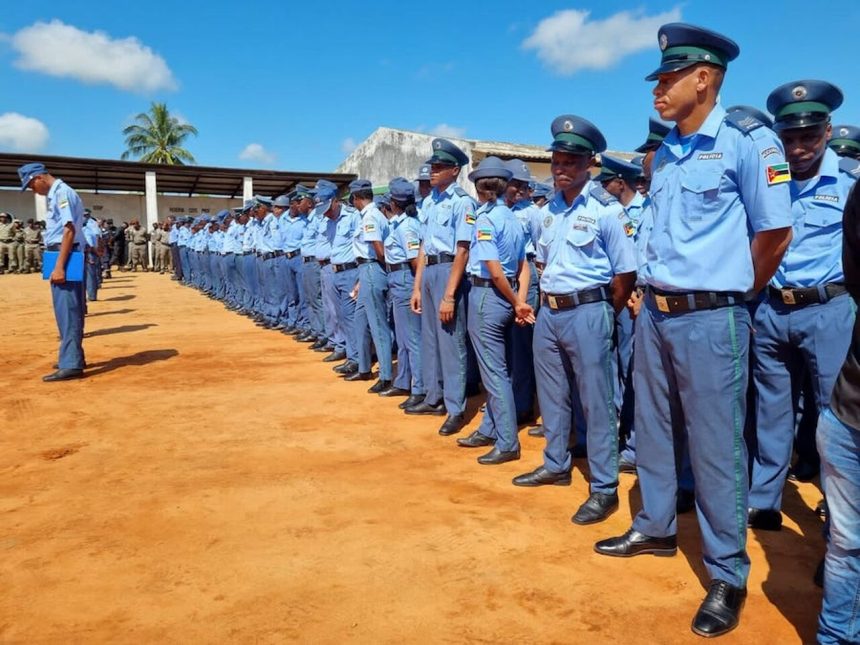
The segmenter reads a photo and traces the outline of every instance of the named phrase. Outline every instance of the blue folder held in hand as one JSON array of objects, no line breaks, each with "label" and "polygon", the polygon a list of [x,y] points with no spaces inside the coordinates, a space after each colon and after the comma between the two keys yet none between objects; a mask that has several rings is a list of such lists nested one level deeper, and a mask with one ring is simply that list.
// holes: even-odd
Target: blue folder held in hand
[{"label": "blue folder held in hand", "polygon": [[[83,281],[84,264],[84,253],[77,251],[73,251],[70,255],[65,270],[65,278],[67,282],[79,282]],[[59,257],[59,251],[44,251],[43,256],[42,278],[46,280],[50,279],[52,273]]]}]

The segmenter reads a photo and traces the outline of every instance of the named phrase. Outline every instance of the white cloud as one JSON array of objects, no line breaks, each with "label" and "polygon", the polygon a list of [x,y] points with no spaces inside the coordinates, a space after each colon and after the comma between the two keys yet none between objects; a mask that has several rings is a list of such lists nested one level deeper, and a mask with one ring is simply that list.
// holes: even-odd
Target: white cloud
[{"label": "white cloud", "polygon": [[466,128],[462,127],[453,126],[445,123],[441,123],[430,130],[430,134],[440,137],[449,138],[464,138],[466,133]]},{"label": "white cloud", "polygon": [[358,145],[354,138],[350,137],[346,137],[341,144],[341,149],[343,153],[349,155],[355,150]]},{"label": "white cloud", "polygon": [[530,36],[523,41],[522,47],[527,50],[535,50],[538,57],[553,71],[562,75],[571,75],[582,69],[607,69],[628,55],[645,49],[657,47],[657,31],[662,24],[681,20],[681,10],[677,7],[669,11],[651,16],[643,15],[643,11],[621,11],[603,20],[589,20],[590,12],[585,10],[562,10],[541,21]]},{"label": "white cloud", "polygon": [[255,143],[249,143],[239,154],[239,159],[246,161],[251,161],[264,164],[270,164],[274,162],[276,158],[274,154],[266,150],[261,144]]},{"label": "white cloud", "polygon": [[20,56],[14,63],[20,69],[44,73],[52,76],[73,78],[89,84],[109,84],[124,90],[142,92],[176,89],[178,85],[164,59],[134,37],[114,39],[102,31],[86,32],[55,19],[50,22],[37,22],[16,32],[11,38],[12,46]]},{"label": "white cloud", "polygon": [[42,122],[36,119],[12,112],[0,114],[0,149],[6,149],[17,152],[37,152],[45,145],[49,137],[48,129]]}]

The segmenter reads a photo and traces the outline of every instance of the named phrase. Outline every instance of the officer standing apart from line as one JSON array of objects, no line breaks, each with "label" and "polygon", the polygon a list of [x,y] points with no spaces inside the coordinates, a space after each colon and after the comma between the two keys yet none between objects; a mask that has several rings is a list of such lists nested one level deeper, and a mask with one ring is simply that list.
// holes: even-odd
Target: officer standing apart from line
[{"label": "officer standing apart from line", "polygon": [[66,282],[66,267],[72,251],[83,252],[83,205],[77,193],[64,182],[50,175],[42,163],[29,163],[18,168],[22,191],[30,188],[33,192],[47,197],[47,208],[45,242],[47,251],[56,251],[60,254],[50,277],[53,307],[58,329],[61,337],[57,371],[44,377],[43,381],[60,381],[82,377],[85,361],[82,344],[84,313],[84,299],[83,282]]},{"label": "officer standing apart from line", "polygon": [[571,481],[572,458],[569,446],[575,391],[582,405],[587,431],[586,439],[590,477],[590,495],[572,518],[573,523],[589,524],[601,521],[618,508],[618,444],[617,413],[614,403],[614,317],[625,305],[635,282],[635,247],[623,228],[621,205],[598,184],[589,180],[595,154],[606,150],[605,138],[591,122],[575,115],[561,115],[550,125],[553,138],[551,163],[557,194],[542,210],[543,219],[538,246],[544,265],[540,283],[545,305],[539,310],[533,338],[537,387],[546,439],[544,465],[512,480],[517,486],[566,485]]},{"label": "officer standing apart from line", "polygon": [[802,80],[784,84],[769,94],[767,108],[775,117],[774,127],[783,144],[791,175],[791,196],[794,225],[791,243],[766,291],[766,298],[754,311],[753,370],[757,394],[757,427],[750,493],[749,525],[753,528],[777,531],[781,526],[781,501],[794,443],[795,418],[792,393],[800,391],[806,372],[810,373],[815,407],[813,418],[828,404],[835,380],[849,347],[854,316],[853,302],[845,289],[841,258],[843,208],[855,179],[839,168],[839,157],[826,146],[831,133],[830,113],[842,103],[843,93],[829,82]]},{"label": "officer standing apart from line", "polygon": [[432,142],[433,155],[426,163],[430,163],[432,192],[421,203],[420,218],[424,227],[412,300],[412,310],[422,315],[422,364],[426,391],[425,401],[404,411],[408,414],[448,415],[439,432],[443,436],[459,432],[465,424],[467,352],[466,339],[466,300],[468,296],[468,283],[463,280],[475,218],[475,202],[456,181],[462,167],[470,162],[465,153],[447,139],[436,138]]},{"label": "officer standing apart from line", "polygon": [[791,217],[788,175],[782,146],[772,131],[741,116],[728,115],[717,101],[727,64],[740,53],[737,44],[720,34],[680,22],[661,26],[658,36],[663,62],[646,80],[656,80],[654,105],[662,118],[676,124],[655,155],[651,191],[654,226],[648,241],[645,301],[636,320],[634,376],[638,474],[643,506],[626,534],[596,543],[598,554],[626,557],[647,553],[672,556],[676,551],[676,440],[671,427],[681,417],[687,436],[696,489],[696,506],[702,535],[704,563],[711,580],[707,594],[692,622],[693,633],[711,638],[735,629],[745,597],[750,560],[746,551],[748,487],[746,447],[743,434],[749,366],[750,316],[745,301],[747,292],[762,289],[772,277],[791,238]]}]

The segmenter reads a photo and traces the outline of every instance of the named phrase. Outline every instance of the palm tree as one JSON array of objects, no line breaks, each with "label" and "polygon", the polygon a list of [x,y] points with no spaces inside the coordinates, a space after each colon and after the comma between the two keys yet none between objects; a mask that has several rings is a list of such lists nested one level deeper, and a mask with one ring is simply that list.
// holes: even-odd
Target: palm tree
[{"label": "palm tree", "polygon": [[135,123],[123,129],[127,150],[120,156],[124,160],[132,156],[139,157],[139,162],[175,165],[194,164],[195,160],[192,154],[181,145],[189,135],[197,135],[198,131],[194,126],[181,122],[169,113],[166,104],[153,102],[148,112],[138,114],[135,118]]}]

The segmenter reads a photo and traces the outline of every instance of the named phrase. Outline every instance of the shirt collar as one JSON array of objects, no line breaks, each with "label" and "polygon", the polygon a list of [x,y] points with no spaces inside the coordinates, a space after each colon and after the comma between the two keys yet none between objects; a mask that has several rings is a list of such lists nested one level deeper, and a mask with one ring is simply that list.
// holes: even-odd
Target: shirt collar
[{"label": "shirt collar", "polygon": [[838,178],[840,172],[838,155],[831,149],[827,148],[824,154],[819,171],[819,175],[823,177]]},{"label": "shirt collar", "polygon": [[[720,103],[716,103],[714,107],[709,114],[698,130],[695,135],[707,137],[713,139],[716,137],[725,118],[726,114],[726,110],[722,107]],[[680,157],[680,134],[676,125],[666,137],[664,142],[672,151],[676,156]]]},{"label": "shirt collar", "polygon": [[47,195],[47,199],[53,199],[53,198],[61,183],[61,180],[55,179],[49,190]]}]

